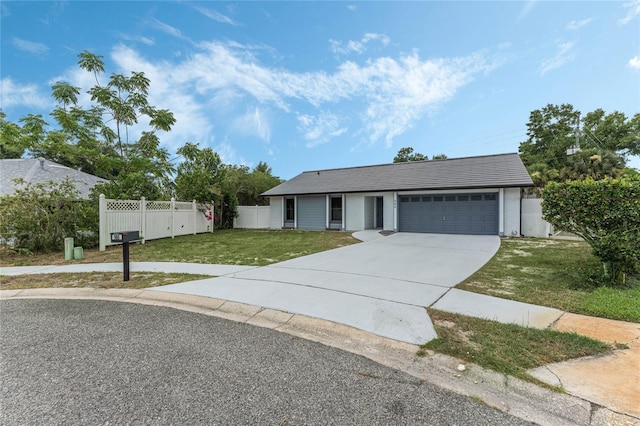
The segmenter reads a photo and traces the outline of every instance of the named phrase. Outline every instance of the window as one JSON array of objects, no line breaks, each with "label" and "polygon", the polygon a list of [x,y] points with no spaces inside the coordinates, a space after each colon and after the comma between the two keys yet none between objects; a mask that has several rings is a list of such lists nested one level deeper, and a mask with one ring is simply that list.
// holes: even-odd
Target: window
[{"label": "window", "polygon": [[289,198],[285,200],[286,205],[285,206],[286,214],[285,219],[288,221],[294,221],[295,219],[295,201],[293,198]]},{"label": "window", "polygon": [[420,197],[411,197],[411,202],[420,202],[421,198],[420,200]]},{"label": "window", "polygon": [[400,202],[405,203],[409,202],[410,200],[410,198],[408,197],[401,197],[400,200]]},{"label": "window", "polygon": [[458,196],[458,201],[468,201],[469,197],[467,196]]},{"label": "window", "polygon": [[342,197],[332,197],[331,200],[331,221],[342,221]]},{"label": "window", "polygon": [[456,201],[456,196],[446,196],[446,201]]},{"label": "window", "polygon": [[494,194],[490,195],[485,195],[484,198],[486,200],[492,200],[490,201],[496,200],[496,195]]},{"label": "window", "polygon": [[441,196],[434,196],[433,199],[434,202],[439,202],[443,201],[443,197]]}]

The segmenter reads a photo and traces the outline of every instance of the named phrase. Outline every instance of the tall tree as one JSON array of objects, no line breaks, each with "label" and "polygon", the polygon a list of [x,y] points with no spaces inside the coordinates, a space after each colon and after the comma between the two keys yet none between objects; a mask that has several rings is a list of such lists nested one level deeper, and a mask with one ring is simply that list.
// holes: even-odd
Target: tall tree
[{"label": "tall tree", "polygon": [[0,159],[10,159],[21,158],[27,148],[27,144],[22,133],[22,128],[17,124],[6,121],[6,114],[0,109]]},{"label": "tall tree", "polygon": [[[579,121],[580,113],[570,104],[550,105],[532,112],[527,127],[527,140],[521,143],[519,149],[522,160],[529,171],[537,187],[543,188],[548,182],[590,178],[599,179],[607,177],[618,177],[623,173],[627,156],[640,154],[640,114],[636,114],[633,118],[629,119],[622,113],[616,111],[607,115],[601,108],[588,113]],[[580,149],[572,154],[568,149],[576,147]]]},{"label": "tall tree", "polygon": [[579,114],[571,104],[554,105],[550,104],[541,109],[532,111],[527,126],[527,141],[520,144],[520,155],[525,165],[540,163],[546,164],[550,167],[558,169],[565,164],[568,149],[576,144],[576,132]]},{"label": "tall tree", "polygon": [[624,113],[616,111],[607,115],[601,108],[586,114],[583,120],[583,148],[588,148],[590,147],[609,151],[624,159],[629,155],[640,155],[640,113],[635,114],[632,118],[628,119]]},{"label": "tall tree", "polygon": [[418,153],[413,151],[415,150],[411,147],[404,147],[399,150],[397,154],[392,161],[395,163],[406,162],[421,161],[428,160],[428,156]]},{"label": "tall tree", "polygon": [[184,146],[178,149],[177,153],[183,157],[183,161],[177,166],[177,174],[175,180],[177,198],[183,200],[196,200],[200,202],[208,202],[212,200],[218,200],[222,193],[222,184],[225,174],[225,169],[218,154],[208,147],[200,149],[197,143],[187,142]]},{"label": "tall tree", "polygon": [[176,120],[170,111],[150,105],[148,99],[150,80],[141,72],[132,72],[128,75],[113,72],[104,84],[101,80],[106,70],[102,57],[86,51],[79,54],[78,67],[94,76],[95,84],[87,90],[92,103],[89,107],[80,104],[79,97],[82,89],[60,81],[52,85],[52,95],[57,104],[50,114],[57,124],[56,129],[49,129],[49,125],[41,115],[27,115],[20,120],[22,141],[32,156],[41,156],[68,166],[108,179],[109,183],[96,186],[96,191],[103,192],[110,198],[137,198],[144,196],[150,199],[162,198],[166,194],[173,170],[168,151],[160,146],[159,132],[170,131]]}]

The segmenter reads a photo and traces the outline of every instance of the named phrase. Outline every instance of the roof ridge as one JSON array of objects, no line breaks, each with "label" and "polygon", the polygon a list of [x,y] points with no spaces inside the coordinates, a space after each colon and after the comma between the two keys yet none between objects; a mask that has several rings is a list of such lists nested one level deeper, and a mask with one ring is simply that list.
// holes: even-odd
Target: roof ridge
[{"label": "roof ridge", "polygon": [[384,163],[371,165],[367,165],[347,167],[341,167],[325,169],[316,169],[303,171],[301,174],[310,173],[325,172],[343,170],[348,170],[370,168],[378,167],[401,166],[411,164],[419,164],[437,162],[445,162],[469,159],[476,159],[481,158],[514,155],[520,155],[516,152],[509,152],[511,153],[490,154],[475,156],[457,157],[453,158],[424,160],[392,163]]}]

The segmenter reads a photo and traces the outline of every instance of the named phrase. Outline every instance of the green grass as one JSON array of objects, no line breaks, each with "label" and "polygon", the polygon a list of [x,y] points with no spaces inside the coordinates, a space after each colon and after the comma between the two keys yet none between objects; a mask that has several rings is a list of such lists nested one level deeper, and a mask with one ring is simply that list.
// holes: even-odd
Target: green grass
[{"label": "green grass", "polygon": [[130,281],[124,282],[122,273],[64,273],[11,276],[0,276],[0,290],[30,289],[37,288],[115,288],[138,289],[160,286],[212,277],[204,275],[169,273],[154,273],[142,272],[130,274]]},{"label": "green grass", "polygon": [[614,288],[608,287],[596,287],[590,280],[590,276],[601,269],[601,263],[591,252],[590,248],[585,242],[547,239],[503,239],[500,248],[494,257],[479,271],[457,286],[461,289],[534,304],[553,307],[570,312],[613,319],[635,322],[640,322],[640,279],[636,277],[629,277],[626,286]]},{"label": "green grass", "polygon": [[[239,265],[262,266],[359,242],[350,233],[270,230],[236,230],[221,230],[210,233],[149,241],[144,244],[135,244],[130,246],[130,261],[160,261]],[[3,255],[0,261],[1,266],[15,266],[49,264],[118,262],[122,262],[122,250],[120,246],[112,246],[103,252],[93,249],[84,251],[85,260],[65,262],[63,252],[34,255]]]},{"label": "green grass", "polygon": [[542,383],[528,374],[526,370],[551,363],[592,355],[604,354],[613,351],[612,347],[602,342],[572,333],[560,332],[546,329],[542,330],[524,327],[512,324],[502,324],[494,321],[469,317],[430,309],[429,313],[439,337],[421,346],[422,352],[427,349],[443,353],[498,372],[540,384]]}]

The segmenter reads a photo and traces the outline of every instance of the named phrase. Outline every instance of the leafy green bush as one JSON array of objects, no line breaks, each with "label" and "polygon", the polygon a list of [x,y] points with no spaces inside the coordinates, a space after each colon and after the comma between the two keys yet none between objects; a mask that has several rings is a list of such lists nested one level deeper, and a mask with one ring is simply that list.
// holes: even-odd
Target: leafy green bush
[{"label": "leafy green bush", "polygon": [[591,245],[593,252],[603,263],[603,282],[612,284],[624,282],[626,274],[640,273],[640,179],[637,175],[618,179],[572,181],[548,184],[543,191],[543,201],[542,206],[544,218],[559,230],[570,232],[580,236]]},{"label": "leafy green bush", "polygon": [[14,195],[0,197],[0,238],[4,247],[20,251],[41,252],[64,249],[64,237],[74,237],[75,246],[92,247],[97,246],[99,222],[97,203],[85,200],[80,200],[79,193],[71,181],[67,179],[59,183],[50,182],[46,184],[37,184],[27,185],[22,181],[17,181],[23,186],[17,186]]}]

